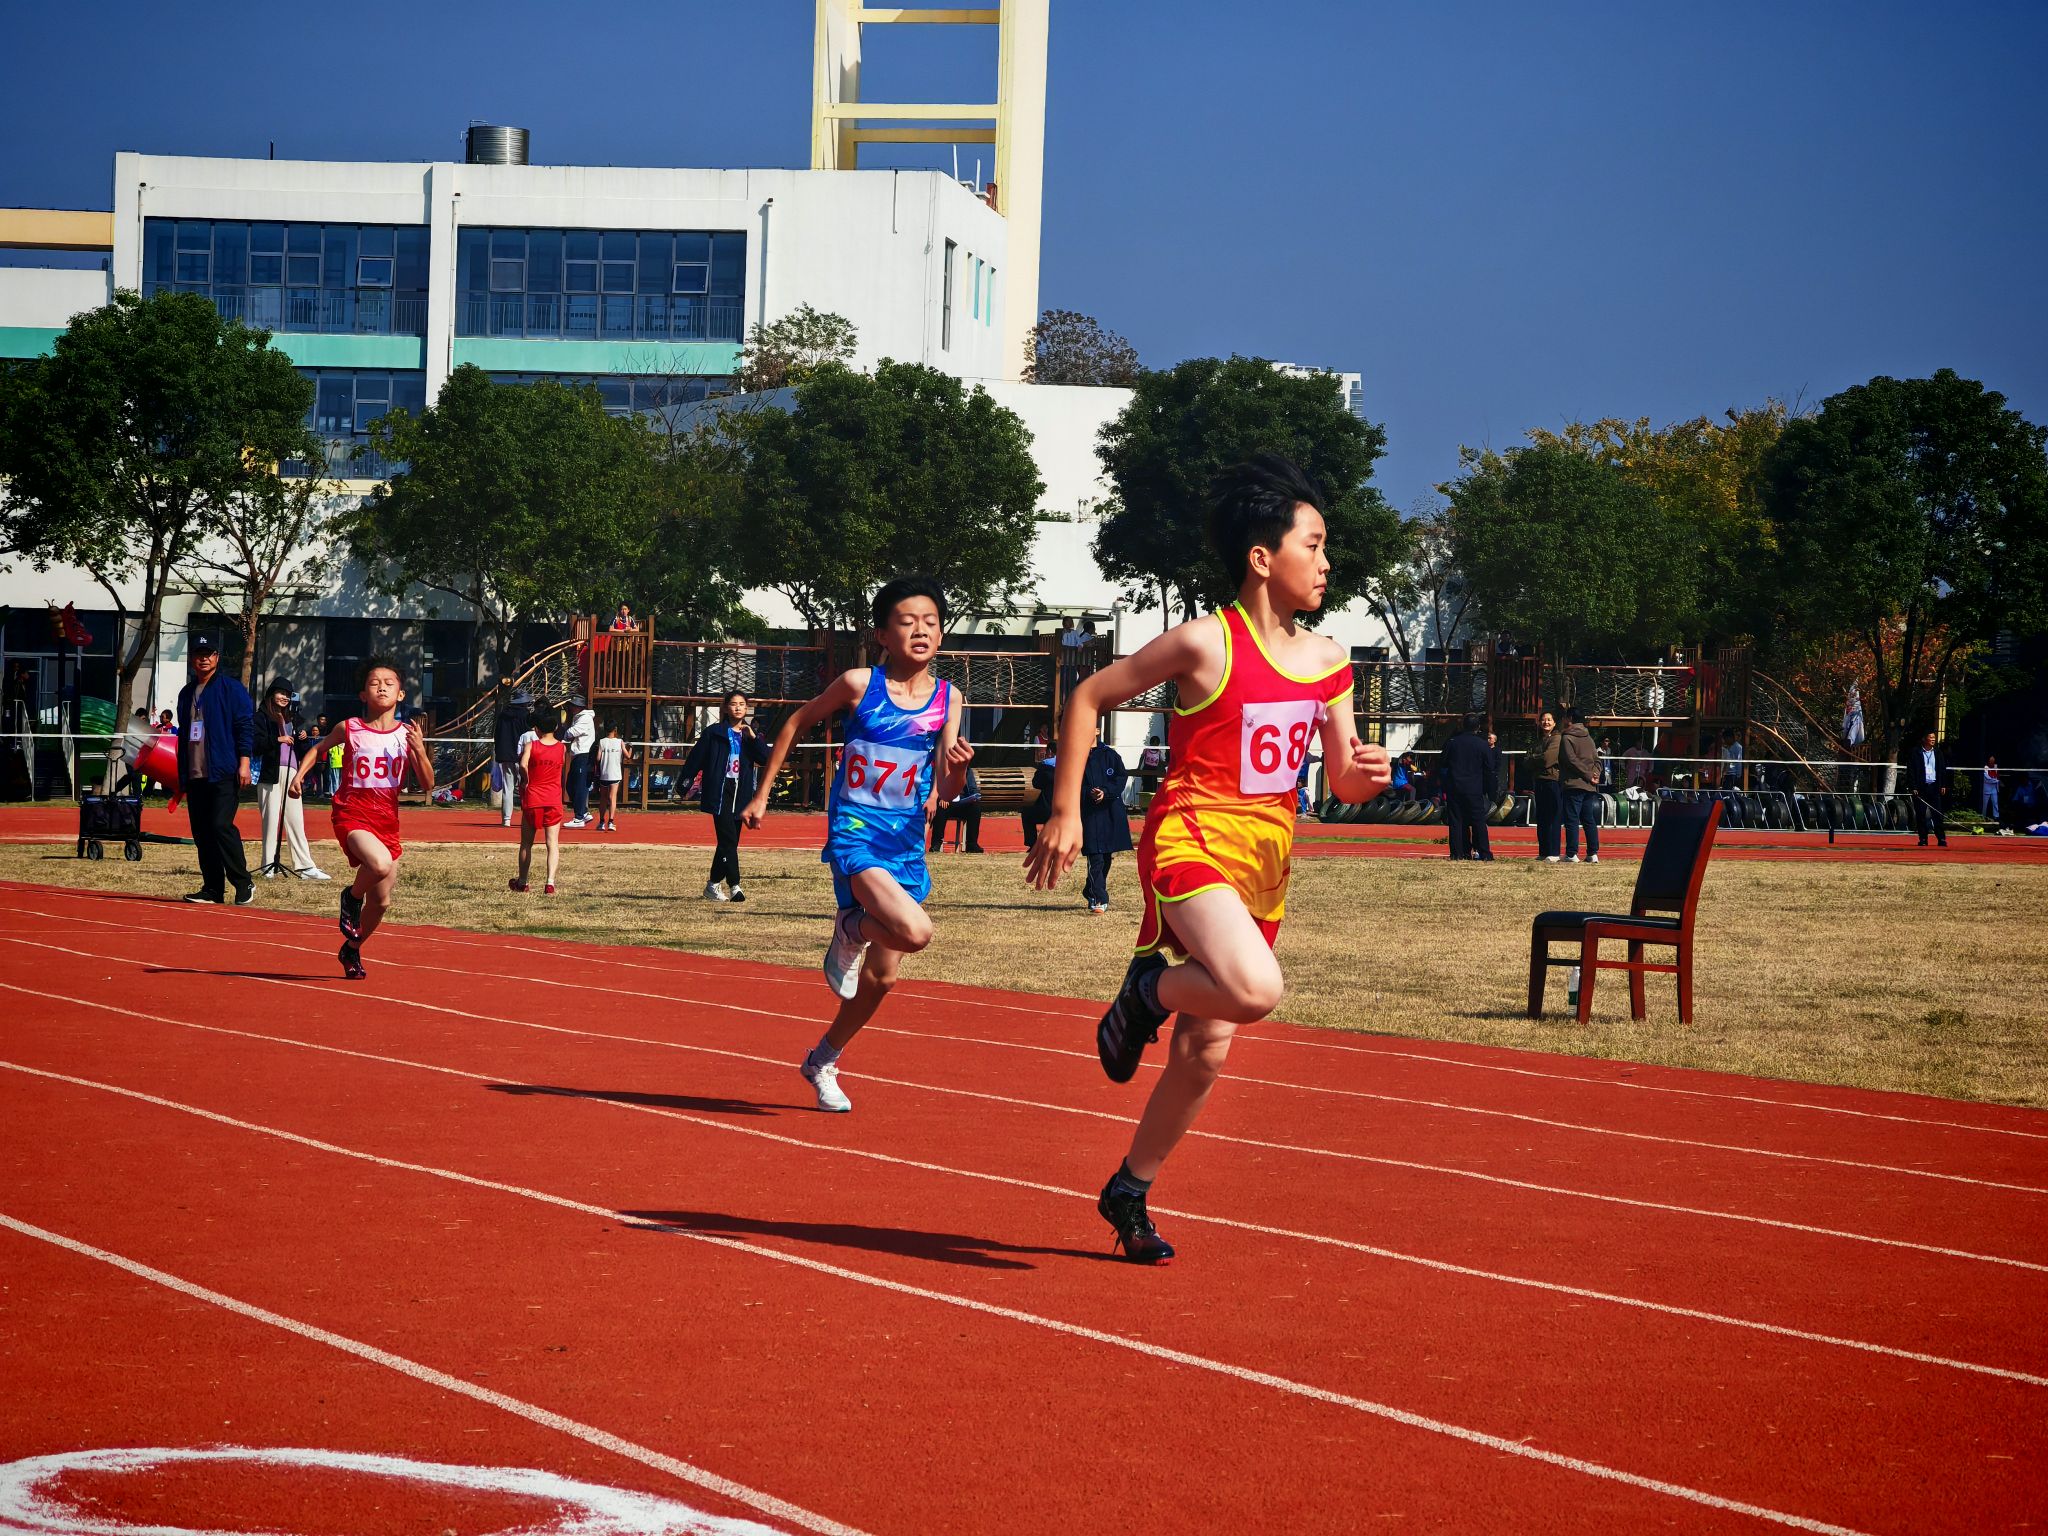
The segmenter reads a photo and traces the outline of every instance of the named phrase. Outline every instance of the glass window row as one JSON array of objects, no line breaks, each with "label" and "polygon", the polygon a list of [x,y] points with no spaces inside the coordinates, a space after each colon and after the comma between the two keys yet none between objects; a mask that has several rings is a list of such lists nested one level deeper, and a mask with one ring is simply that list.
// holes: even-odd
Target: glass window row
[{"label": "glass window row", "polygon": [[401,409],[416,417],[423,412],[426,404],[425,371],[370,371],[301,368],[298,372],[315,383],[315,402],[307,424],[327,442],[331,474],[348,478],[382,478],[396,467],[379,456],[350,457],[356,449],[367,443],[370,425],[393,409]]},{"label": "glass window row", "polygon": [[744,232],[609,231],[464,228],[457,236],[457,335],[584,339],[638,339],[739,342],[743,323],[746,241]]},{"label": "glass window row", "polygon": [[495,372],[489,375],[495,383],[522,385],[551,381],[568,387],[595,386],[608,413],[615,416],[638,415],[657,416],[731,390],[731,378],[681,375],[597,375],[587,376]]},{"label": "glass window row", "polygon": [[425,331],[429,241],[425,227],[150,219],[144,223],[143,293],[170,290],[200,293],[211,298],[224,317],[273,331],[423,335]]}]

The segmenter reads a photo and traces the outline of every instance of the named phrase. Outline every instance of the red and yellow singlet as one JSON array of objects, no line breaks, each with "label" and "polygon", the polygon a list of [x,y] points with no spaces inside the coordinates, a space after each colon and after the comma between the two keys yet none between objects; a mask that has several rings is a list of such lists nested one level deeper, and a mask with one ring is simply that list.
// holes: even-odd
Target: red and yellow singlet
[{"label": "red and yellow singlet", "polygon": [[1137,852],[1146,908],[1136,948],[1141,954],[1172,944],[1171,905],[1218,886],[1234,890],[1271,943],[1283,915],[1296,815],[1297,781],[1329,706],[1349,695],[1353,683],[1348,662],[1310,679],[1286,672],[1273,662],[1239,604],[1215,615],[1224,632],[1223,677],[1207,699],[1174,713],[1169,726],[1170,767],[1150,807]]}]

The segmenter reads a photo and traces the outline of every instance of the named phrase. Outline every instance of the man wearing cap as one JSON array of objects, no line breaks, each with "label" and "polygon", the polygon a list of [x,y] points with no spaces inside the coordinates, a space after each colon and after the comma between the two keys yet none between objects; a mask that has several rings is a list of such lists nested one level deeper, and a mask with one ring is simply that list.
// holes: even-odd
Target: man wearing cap
[{"label": "man wearing cap", "polygon": [[219,647],[214,637],[202,635],[191,640],[190,679],[177,698],[178,770],[201,870],[201,888],[183,898],[190,903],[221,903],[231,898],[237,906],[252,902],[254,889],[235,817],[241,788],[250,784],[255,731],[254,708],[249,692],[234,678],[219,675]]}]

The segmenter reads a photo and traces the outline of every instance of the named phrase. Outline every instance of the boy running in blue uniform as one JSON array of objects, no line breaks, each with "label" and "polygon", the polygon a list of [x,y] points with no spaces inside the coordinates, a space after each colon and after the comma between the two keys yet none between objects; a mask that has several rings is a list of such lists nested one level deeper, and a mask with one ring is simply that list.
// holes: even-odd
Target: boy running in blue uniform
[{"label": "boy running in blue uniform", "polygon": [[846,1112],[853,1106],[836,1081],[840,1054],[878,1009],[897,979],[902,956],[925,949],[934,933],[922,904],[932,888],[924,853],[926,826],[938,799],[957,796],[974,751],[959,739],[960,702],[952,687],[930,671],[944,636],[944,597],[936,583],[915,577],[892,580],[875,596],[872,612],[882,665],[849,669],[783,723],[743,819],[753,829],[765,818],[770,790],[797,737],[840,711],[849,711],[845,743],[831,791],[823,862],[831,866],[838,911],[822,971],[840,1003],[830,1028],[799,1067],[823,1111]]}]

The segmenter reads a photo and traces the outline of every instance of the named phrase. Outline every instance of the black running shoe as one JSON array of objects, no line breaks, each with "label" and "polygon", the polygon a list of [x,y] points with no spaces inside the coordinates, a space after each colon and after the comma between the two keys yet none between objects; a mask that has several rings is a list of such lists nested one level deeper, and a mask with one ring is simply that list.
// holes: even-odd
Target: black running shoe
[{"label": "black running shoe", "polygon": [[1160,1236],[1149,1216],[1144,1193],[1129,1194],[1116,1191],[1114,1178],[1104,1188],[1098,1200],[1098,1211],[1116,1232],[1112,1253],[1120,1249],[1128,1262],[1152,1265],[1168,1263],[1175,1255],[1175,1248]]},{"label": "black running shoe", "polygon": [[340,894],[339,931],[353,945],[361,939],[362,900],[351,888],[345,888]]},{"label": "black running shoe", "polygon": [[220,904],[224,901],[222,894],[201,889],[187,894],[182,899],[185,903],[198,904]]},{"label": "black running shoe", "polygon": [[354,942],[346,942],[340,948],[338,955],[346,979],[355,980],[366,979],[367,972],[361,958],[359,949]]},{"label": "black running shoe", "polygon": [[1097,1038],[1099,1060],[1110,1080],[1121,1084],[1130,1081],[1135,1074],[1145,1046],[1157,1040],[1159,1029],[1171,1015],[1146,1004],[1140,991],[1140,978],[1165,970],[1167,961],[1156,952],[1132,959],[1118,994],[1098,1025]]}]

